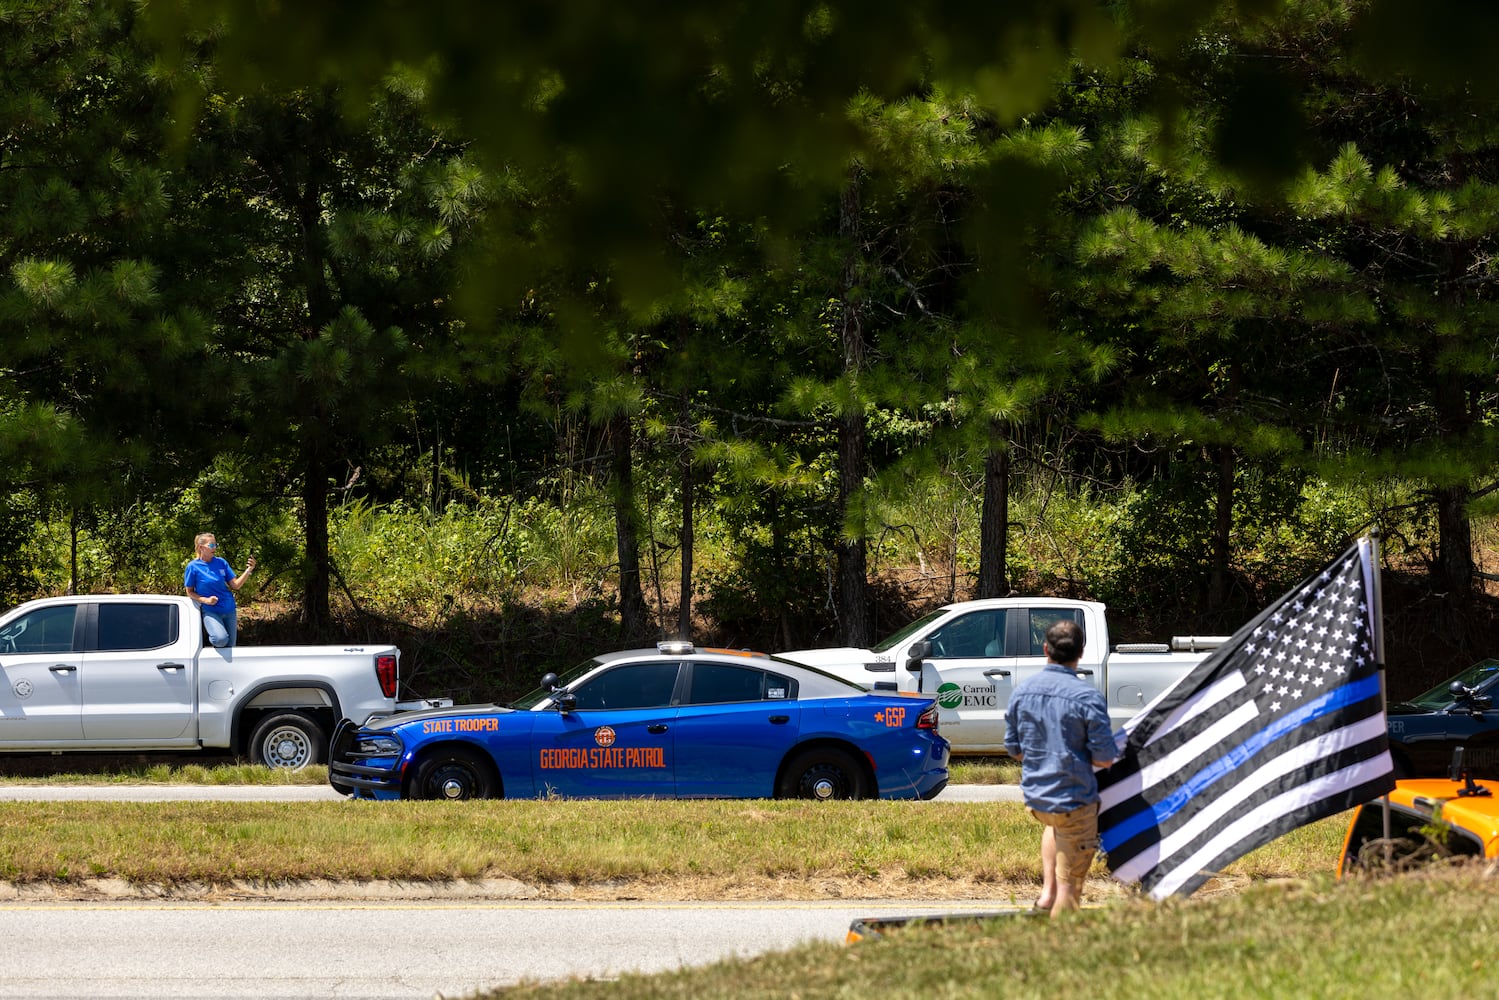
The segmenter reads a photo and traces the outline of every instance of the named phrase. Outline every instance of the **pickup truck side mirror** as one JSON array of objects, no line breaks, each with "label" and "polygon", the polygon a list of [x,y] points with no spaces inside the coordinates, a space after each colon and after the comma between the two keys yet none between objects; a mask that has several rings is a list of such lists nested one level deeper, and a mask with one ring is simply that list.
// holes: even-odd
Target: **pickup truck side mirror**
[{"label": "pickup truck side mirror", "polygon": [[920,673],[922,668],[922,661],[931,655],[931,643],[927,640],[918,640],[909,648],[906,670],[911,673]]}]

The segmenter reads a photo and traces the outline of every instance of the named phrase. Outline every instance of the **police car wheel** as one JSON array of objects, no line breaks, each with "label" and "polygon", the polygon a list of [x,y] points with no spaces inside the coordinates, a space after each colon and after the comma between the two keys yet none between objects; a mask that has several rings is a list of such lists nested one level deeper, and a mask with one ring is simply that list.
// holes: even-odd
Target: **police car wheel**
[{"label": "police car wheel", "polygon": [[326,752],[326,738],[316,720],[302,712],[286,712],[267,716],[254,728],[249,745],[251,763],[266,765],[273,769],[298,770],[322,761]]},{"label": "police car wheel", "polygon": [[499,784],[489,763],[472,752],[454,749],[442,751],[422,761],[418,768],[413,789],[415,798],[434,800],[457,800],[499,798]]},{"label": "police car wheel", "polygon": [[803,752],[791,761],[783,774],[777,797],[822,800],[862,799],[869,796],[868,780],[862,768],[851,754],[835,748],[823,748]]}]

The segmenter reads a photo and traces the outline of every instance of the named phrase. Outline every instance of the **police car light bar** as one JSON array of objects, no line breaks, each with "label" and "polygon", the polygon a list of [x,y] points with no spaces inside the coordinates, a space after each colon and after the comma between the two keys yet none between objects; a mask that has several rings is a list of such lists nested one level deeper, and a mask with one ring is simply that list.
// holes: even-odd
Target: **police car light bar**
[{"label": "police car light bar", "polygon": [[680,655],[692,653],[695,647],[691,640],[675,639],[658,642],[657,647],[659,652],[666,655]]}]

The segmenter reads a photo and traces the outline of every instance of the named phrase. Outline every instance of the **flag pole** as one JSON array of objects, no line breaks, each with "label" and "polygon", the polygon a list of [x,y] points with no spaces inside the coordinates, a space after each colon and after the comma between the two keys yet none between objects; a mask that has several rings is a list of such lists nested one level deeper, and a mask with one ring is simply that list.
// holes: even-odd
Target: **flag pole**
[{"label": "flag pole", "polygon": [[[1387,698],[1385,669],[1382,604],[1382,575],[1380,559],[1380,531],[1375,527],[1369,531],[1373,604],[1372,612],[1375,627],[1372,631],[1374,644],[1373,650],[1378,673],[1381,704],[1381,713],[1387,717]],[[1390,797],[1388,793],[1381,797],[1382,804],[1383,836],[1385,867],[1387,871],[1393,866],[1392,825]]]},{"label": "flag pole", "polygon": [[1388,708],[1384,701],[1384,671],[1385,667],[1382,607],[1382,575],[1380,565],[1380,532],[1375,528],[1369,532],[1373,603],[1372,611],[1376,627],[1373,630],[1375,660],[1381,680],[1381,689],[1382,707]]}]

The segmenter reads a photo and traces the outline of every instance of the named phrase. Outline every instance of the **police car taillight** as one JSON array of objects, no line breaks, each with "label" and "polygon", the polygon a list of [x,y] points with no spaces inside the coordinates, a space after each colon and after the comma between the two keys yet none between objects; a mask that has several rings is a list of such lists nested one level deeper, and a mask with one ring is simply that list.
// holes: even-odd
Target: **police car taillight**
[{"label": "police car taillight", "polygon": [[934,704],[922,713],[918,718],[916,724],[916,728],[934,731],[939,731],[938,707]]},{"label": "police car taillight", "polygon": [[383,695],[388,698],[395,698],[397,691],[398,682],[397,659],[395,655],[385,654],[376,657],[376,668],[377,676]]}]

